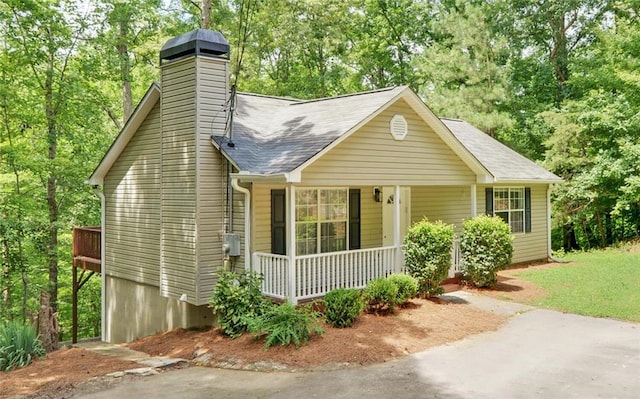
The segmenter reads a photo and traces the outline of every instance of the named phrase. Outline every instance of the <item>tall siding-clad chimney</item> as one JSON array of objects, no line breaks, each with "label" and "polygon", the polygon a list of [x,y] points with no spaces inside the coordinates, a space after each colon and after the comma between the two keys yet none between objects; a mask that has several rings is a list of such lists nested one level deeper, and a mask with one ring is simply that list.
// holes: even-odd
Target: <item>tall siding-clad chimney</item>
[{"label": "tall siding-clad chimney", "polygon": [[223,162],[222,156],[212,148],[210,136],[224,134],[226,115],[224,108],[229,94],[228,72],[229,66],[229,44],[221,33],[199,29],[168,40],[160,51],[161,71],[162,148],[161,197],[160,291],[163,296],[184,300],[195,305],[202,305],[208,302],[216,280],[215,271],[222,263],[223,257],[220,233],[223,223],[223,195],[227,178],[221,173]]}]

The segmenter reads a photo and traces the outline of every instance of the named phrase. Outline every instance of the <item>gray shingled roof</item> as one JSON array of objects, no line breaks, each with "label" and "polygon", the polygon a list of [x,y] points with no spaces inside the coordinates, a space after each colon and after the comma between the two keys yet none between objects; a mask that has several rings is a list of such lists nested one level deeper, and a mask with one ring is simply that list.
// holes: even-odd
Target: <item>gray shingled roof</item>
[{"label": "gray shingled roof", "polygon": [[233,138],[234,147],[227,146],[228,138],[216,136],[212,138],[241,170],[257,174],[277,174],[291,172],[371,115],[383,107],[403,91],[406,87],[398,87],[369,92],[310,101],[268,97],[239,93],[237,97],[233,128]]},{"label": "gray shingled roof", "polygon": [[[302,100],[238,93],[233,128],[233,147],[228,146],[229,137],[214,136],[213,140],[241,170],[252,174],[271,175],[291,172],[382,108],[408,88],[404,86],[317,100]],[[448,119],[440,119],[464,147],[498,180],[561,181],[558,177],[497,141],[465,121]]]},{"label": "gray shingled roof", "polygon": [[462,144],[498,181],[503,180],[526,180],[533,181],[537,180],[546,181],[562,181],[559,177],[540,166],[501,143],[491,137],[467,122],[460,120],[441,118],[441,120]]}]

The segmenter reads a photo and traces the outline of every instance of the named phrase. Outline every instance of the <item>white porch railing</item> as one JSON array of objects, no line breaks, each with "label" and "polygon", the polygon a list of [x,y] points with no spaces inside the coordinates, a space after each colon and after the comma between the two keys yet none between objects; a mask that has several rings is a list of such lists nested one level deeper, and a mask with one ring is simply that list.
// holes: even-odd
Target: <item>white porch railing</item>
[{"label": "white porch railing", "polygon": [[[265,253],[253,253],[253,269],[264,276],[262,290],[265,295],[279,299],[288,299],[297,301],[321,297],[330,291],[337,288],[364,288],[369,281],[397,272],[404,272],[404,264],[396,265],[396,247],[382,247],[378,248],[336,252],[299,256],[295,256],[295,287],[291,287],[290,269],[289,264],[290,260],[288,256]],[[452,263],[449,273],[450,278],[462,271],[462,260],[460,254],[459,239],[455,239],[452,249]],[[295,295],[293,299],[291,293],[292,288]]]},{"label": "white porch railing", "polygon": [[449,277],[454,277],[457,273],[461,273],[463,270],[463,262],[460,250],[460,239],[456,238],[453,242],[451,258],[451,266],[449,270]]},{"label": "white porch railing", "polygon": [[289,290],[289,258],[284,255],[280,255],[265,253],[253,253],[253,269],[264,276],[262,287],[262,294],[279,299],[285,299],[290,297]]},{"label": "white porch railing", "polygon": [[[321,297],[335,288],[364,288],[368,282],[374,279],[386,276],[397,271],[404,271],[401,264],[397,269],[395,263],[396,247],[383,247],[378,248],[336,252],[299,256],[295,256],[295,301]],[[280,299],[291,298],[289,256],[262,253],[253,253],[253,269],[264,276],[262,288],[265,295]]]},{"label": "white porch railing", "polygon": [[[337,288],[364,288],[369,281],[386,276],[396,271],[395,259],[396,247],[384,247],[380,248],[335,252],[296,257],[296,297],[300,300],[309,299],[323,296],[330,291]],[[402,270],[398,266],[397,271]]]}]

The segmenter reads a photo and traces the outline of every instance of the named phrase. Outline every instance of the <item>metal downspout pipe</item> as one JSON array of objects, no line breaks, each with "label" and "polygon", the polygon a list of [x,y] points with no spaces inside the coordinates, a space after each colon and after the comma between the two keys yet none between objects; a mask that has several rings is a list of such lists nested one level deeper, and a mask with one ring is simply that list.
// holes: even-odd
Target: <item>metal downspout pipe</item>
[{"label": "metal downspout pipe", "polygon": [[239,185],[237,178],[231,178],[231,186],[239,192],[244,194],[244,227],[245,241],[244,246],[245,270],[251,270],[251,253],[250,249],[251,227],[251,218],[250,207],[251,195],[250,190],[246,188]]},{"label": "metal downspout pipe", "polygon": [[104,194],[97,185],[93,187],[95,194],[99,197],[101,205],[101,262],[100,260],[101,266],[101,341],[105,342],[107,341],[106,332],[106,276],[105,270],[106,248],[105,226],[106,222],[106,199]]}]

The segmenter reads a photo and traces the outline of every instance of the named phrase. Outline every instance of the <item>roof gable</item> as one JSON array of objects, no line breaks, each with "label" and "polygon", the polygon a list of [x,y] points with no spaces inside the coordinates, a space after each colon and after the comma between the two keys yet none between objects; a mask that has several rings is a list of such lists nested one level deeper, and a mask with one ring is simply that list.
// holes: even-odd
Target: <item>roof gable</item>
[{"label": "roof gable", "polygon": [[161,92],[160,86],[157,82],[153,82],[122,129],[103,157],[102,159],[86,183],[92,185],[102,185],[104,182],[104,178],[115,162],[149,114],[160,98]]}]

